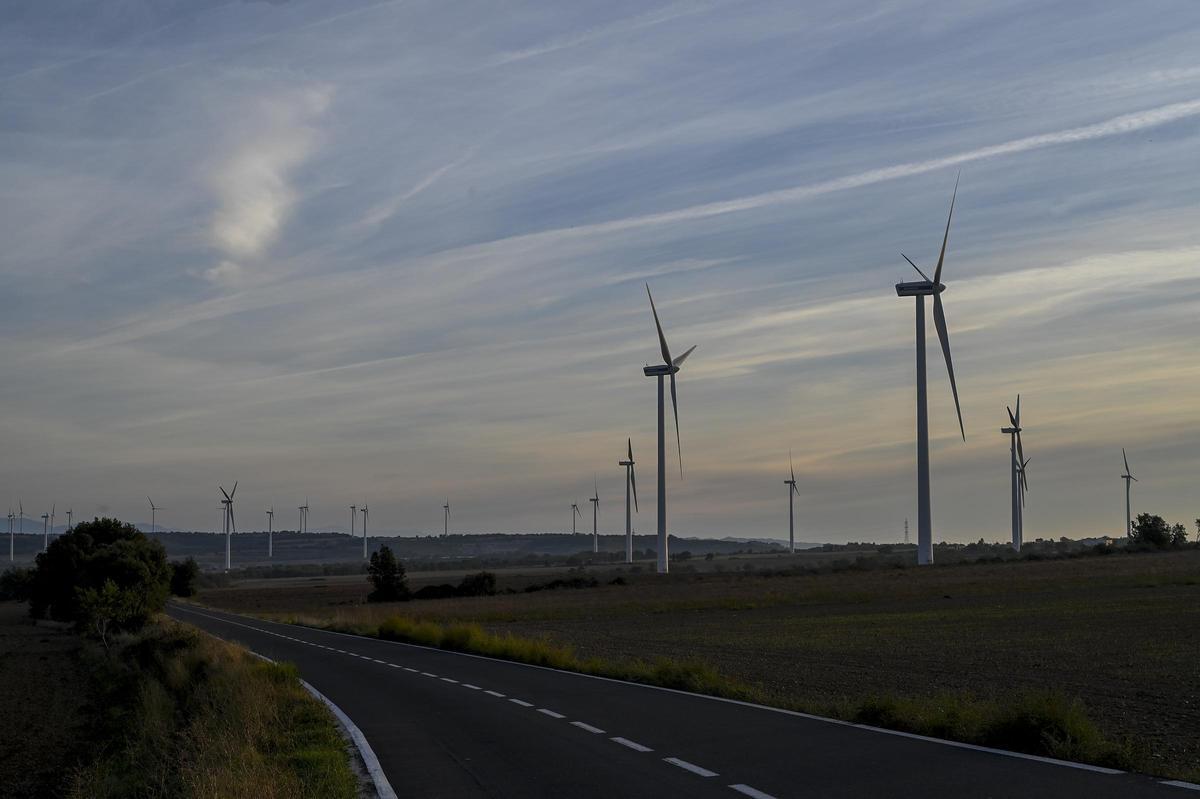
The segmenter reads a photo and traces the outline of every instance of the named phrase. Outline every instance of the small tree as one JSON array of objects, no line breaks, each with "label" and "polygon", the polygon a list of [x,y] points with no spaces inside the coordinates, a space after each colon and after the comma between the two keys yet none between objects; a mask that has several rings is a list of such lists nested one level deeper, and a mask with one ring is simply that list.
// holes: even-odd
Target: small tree
[{"label": "small tree", "polygon": [[1182,547],[1186,545],[1187,541],[1187,530],[1183,524],[1177,523],[1171,527],[1171,545],[1175,547]]},{"label": "small tree", "polygon": [[478,572],[480,573],[464,576],[455,592],[460,596],[490,596],[496,594],[496,579],[493,573],[485,571]]},{"label": "small tree", "polygon": [[1131,543],[1144,545],[1159,548],[1165,548],[1171,544],[1172,532],[1170,527],[1163,517],[1153,514],[1143,513],[1138,515],[1132,526],[1129,536]]},{"label": "small tree", "polygon": [[106,579],[100,588],[77,588],[78,623],[82,628],[99,639],[107,651],[109,647],[109,634],[132,625],[131,621],[139,612],[139,604],[137,595],[129,589],[120,589],[112,579]]},{"label": "small tree", "polygon": [[172,571],[170,585],[170,591],[172,595],[182,597],[189,597],[197,594],[196,585],[199,574],[199,568],[194,558],[190,557],[181,562],[176,561],[170,564]]},{"label": "small tree", "polygon": [[368,595],[368,601],[373,602],[402,601],[410,599],[410,593],[407,585],[405,568],[388,546],[382,545],[379,550],[371,554],[368,570],[368,577],[374,588]]}]

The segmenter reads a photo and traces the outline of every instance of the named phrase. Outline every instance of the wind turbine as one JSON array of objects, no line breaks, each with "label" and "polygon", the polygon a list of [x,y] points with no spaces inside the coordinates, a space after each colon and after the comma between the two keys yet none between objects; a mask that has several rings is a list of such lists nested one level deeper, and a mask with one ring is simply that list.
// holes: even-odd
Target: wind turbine
[{"label": "wind turbine", "polygon": [[443,537],[448,537],[448,521],[450,514],[450,507],[449,503],[447,499],[443,507],[444,511],[444,532]]},{"label": "wind turbine", "polygon": [[273,558],[273,518],[274,512],[273,507],[265,511],[268,518],[268,557]]},{"label": "wind turbine", "polygon": [[1023,540],[1023,515],[1025,503],[1025,496],[1027,489],[1027,469],[1030,459],[1026,458],[1018,465],[1020,505],[1018,520],[1018,529]]},{"label": "wind turbine", "polygon": [[10,537],[10,562],[14,562],[14,522],[15,516],[12,512],[10,507],[7,517]]},{"label": "wind turbine", "polygon": [[1132,476],[1124,448],[1122,448],[1123,457],[1125,468],[1125,472],[1121,477],[1126,481],[1126,536],[1130,536],[1132,529],[1132,521],[1130,505],[1130,495],[1131,481],[1135,483],[1138,479]]},{"label": "wind turbine", "polygon": [[901,253],[903,258],[921,275],[923,281],[901,282],[894,286],[899,297],[915,297],[916,317],[917,441],[918,501],[918,564],[924,565],[933,563],[930,496],[928,415],[926,391],[925,296],[932,295],[934,321],[946,364],[962,437],[965,442],[965,434],[952,363],[948,333],[941,296],[946,287],[940,282],[957,187],[956,181],[940,254],[932,281],[911,259]]},{"label": "wind turbine", "polygon": [[54,526],[55,513],[56,507],[56,503],[52,506],[52,510],[50,516],[50,529],[52,533]]},{"label": "wind turbine", "polygon": [[44,541],[43,552],[46,552],[48,549],[48,522],[50,517],[50,513],[44,513],[41,518],[43,519],[44,525]]},{"label": "wind turbine", "polygon": [[159,509],[153,502],[149,497],[147,497],[149,502],[152,513],[152,518],[151,531],[152,533],[156,531],[156,526],[155,522],[156,516],[156,511]]},{"label": "wind turbine", "polygon": [[630,496],[631,488],[635,511],[637,507],[636,484],[634,473],[634,463],[632,452],[631,439],[627,439],[628,449],[627,459],[619,462],[619,466],[624,466],[627,472],[626,499],[626,563],[632,564],[633,557],[632,519],[630,509]]},{"label": "wind turbine", "polygon": [[581,514],[578,507],[577,503],[572,503],[571,507],[573,512],[572,515],[572,534],[573,536],[577,534],[576,527],[576,517],[582,518]]},{"label": "wind turbine", "polygon": [[72,520],[73,516],[73,509],[69,509],[65,512],[68,520],[67,530],[68,534],[73,528],[73,524]]},{"label": "wind turbine", "polygon": [[594,496],[588,500],[593,504],[593,553],[598,553],[598,532],[597,528],[598,510],[599,497],[598,496],[598,484],[594,479]]},{"label": "wind turbine", "polygon": [[1023,542],[1023,526],[1022,509],[1027,482],[1024,473],[1024,467],[1028,460],[1024,459],[1021,436],[1022,428],[1020,424],[1020,394],[1016,402],[1016,414],[1010,407],[1006,407],[1010,421],[1010,426],[1001,429],[1002,433],[1010,436],[1011,511],[1012,548],[1019,553]]},{"label": "wind turbine", "polygon": [[368,544],[367,528],[368,516],[368,507],[365,503],[360,509],[363,516],[362,528],[363,546],[363,556],[365,560],[367,558]]},{"label": "wind turbine", "polygon": [[789,466],[791,479],[783,482],[789,486],[788,492],[789,500],[789,535],[790,553],[795,554],[794,529],[794,497],[798,495],[797,483],[794,472],[794,468],[792,464],[792,455],[789,450]]},{"label": "wind turbine", "polygon": [[352,539],[354,535],[355,526],[355,522],[357,513],[357,505],[350,505],[351,515],[351,522],[350,535]]},{"label": "wind turbine", "polygon": [[676,380],[675,376],[680,370],[681,366],[695,348],[695,345],[676,358],[672,359],[656,310],[648,284],[646,288],[651,305],[663,359],[663,364],[643,367],[646,377],[656,377],[658,392],[657,420],[658,446],[658,480],[657,525],[658,540],[657,555],[657,573],[664,574],[669,572],[668,541],[666,515],[665,425],[664,412],[664,391],[663,378],[669,375],[673,416],[676,428],[677,447],[681,479],[683,475],[677,407]]},{"label": "wind turbine", "polygon": [[226,540],[225,565],[225,570],[229,571],[231,565],[230,561],[231,547],[231,534],[236,531],[236,527],[233,508],[233,497],[236,493],[238,483],[236,480],[231,492],[226,492],[220,485],[219,487],[225,498],[222,503],[225,507],[224,529]]},{"label": "wind turbine", "polygon": [[298,532],[302,534],[307,532],[307,518],[309,509],[307,495],[303,504],[296,509],[299,511],[299,527]]}]

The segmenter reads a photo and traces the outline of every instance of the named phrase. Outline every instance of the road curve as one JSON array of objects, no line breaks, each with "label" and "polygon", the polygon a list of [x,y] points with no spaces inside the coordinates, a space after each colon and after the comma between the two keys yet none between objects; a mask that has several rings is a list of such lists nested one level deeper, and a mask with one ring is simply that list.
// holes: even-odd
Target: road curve
[{"label": "road curve", "polygon": [[344,711],[367,737],[396,793],[402,797],[714,797],[1038,797],[1108,799],[1190,795],[1170,784],[1138,775],[992,751],[713,698],[462,654],[266,621],[182,604],[171,604],[170,616],[268,657],[296,664],[304,678]]}]

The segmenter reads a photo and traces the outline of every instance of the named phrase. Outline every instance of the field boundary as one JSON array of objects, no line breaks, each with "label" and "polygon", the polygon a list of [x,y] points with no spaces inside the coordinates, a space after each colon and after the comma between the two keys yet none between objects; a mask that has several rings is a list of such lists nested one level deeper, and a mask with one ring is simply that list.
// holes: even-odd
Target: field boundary
[{"label": "field boundary", "polygon": [[[483,655],[344,632],[306,625],[272,621],[253,616],[199,606],[227,615],[263,623],[310,630],[362,640],[375,641],[400,646],[560,673],[577,677],[610,682],[732,704],[847,727],[936,744],[1108,775],[1119,775],[1129,773],[1123,770],[984,746],[885,728],[746,701],[638,682]],[[1200,785],[1157,779],[1163,784],[1200,790]],[[214,620],[237,624],[202,612],[192,607],[184,607],[184,611],[190,611]],[[171,603],[178,608],[181,603]]]}]

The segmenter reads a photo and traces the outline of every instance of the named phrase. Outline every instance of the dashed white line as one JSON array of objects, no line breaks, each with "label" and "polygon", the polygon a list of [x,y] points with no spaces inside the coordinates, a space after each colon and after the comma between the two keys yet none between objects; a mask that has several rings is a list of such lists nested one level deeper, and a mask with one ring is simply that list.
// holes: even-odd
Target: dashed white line
[{"label": "dashed white line", "polygon": [[718,773],[675,757],[662,758],[666,762],[703,777],[711,777],[718,776]]},{"label": "dashed white line", "polygon": [[653,749],[623,737],[616,736],[609,739],[619,744],[639,752],[650,752],[654,751]]},{"label": "dashed white line", "polygon": [[484,693],[499,698],[504,698],[505,694],[500,693],[493,690],[485,690]]},{"label": "dashed white line", "polygon": [[442,677],[441,679],[449,683],[458,684],[458,681],[454,679],[446,677]]},{"label": "dashed white line", "polygon": [[387,665],[393,668],[401,668],[398,664],[392,663],[387,663]]},{"label": "dashed white line", "polygon": [[728,786],[729,788],[753,799],[776,799],[771,795],[744,784],[733,784]]},{"label": "dashed white line", "polygon": [[532,707],[534,704],[519,699],[511,698],[508,701],[519,705],[525,707]]},{"label": "dashed white line", "polygon": [[378,659],[374,659],[374,662],[381,664],[388,665],[386,662]]},{"label": "dashed white line", "polygon": [[581,721],[572,721],[572,725],[591,733],[596,734],[604,734],[604,730]]},{"label": "dashed white line", "polygon": [[412,673],[419,673],[417,669],[412,668],[408,667],[403,667],[405,671]]},{"label": "dashed white line", "polygon": [[462,687],[472,690],[481,690],[479,686],[467,683],[461,683]]},{"label": "dashed white line", "polygon": [[432,678],[436,678],[439,676],[437,675],[432,673],[426,672],[419,672],[424,676],[426,676]]},{"label": "dashed white line", "polygon": [[565,718],[565,715],[556,712],[545,708],[541,708],[537,710],[540,713],[549,716],[553,718],[560,719]]}]

